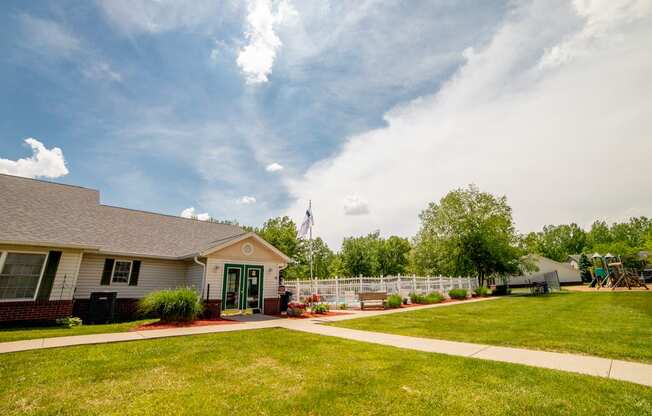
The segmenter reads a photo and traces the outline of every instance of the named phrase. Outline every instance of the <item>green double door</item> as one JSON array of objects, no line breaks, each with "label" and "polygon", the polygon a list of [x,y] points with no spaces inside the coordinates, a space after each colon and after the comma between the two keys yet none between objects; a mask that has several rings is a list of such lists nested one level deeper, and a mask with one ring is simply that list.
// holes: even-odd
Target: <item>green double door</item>
[{"label": "green double door", "polygon": [[224,277],[222,295],[222,309],[253,309],[255,313],[262,311],[263,291],[263,276],[264,270],[263,266],[246,265],[238,264],[226,264],[224,270]]}]

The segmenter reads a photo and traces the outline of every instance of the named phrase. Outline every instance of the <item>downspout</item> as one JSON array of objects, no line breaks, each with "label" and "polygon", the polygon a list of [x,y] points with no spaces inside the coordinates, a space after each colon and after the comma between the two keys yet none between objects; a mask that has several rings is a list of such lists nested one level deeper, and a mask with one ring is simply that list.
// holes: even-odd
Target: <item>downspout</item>
[{"label": "downspout", "polygon": [[195,256],[193,259],[195,263],[196,263],[201,266],[202,266],[203,271],[202,276],[202,281],[201,286],[200,297],[202,300],[204,296],[204,292],[206,284],[206,264],[203,263],[198,260],[198,256]]},{"label": "downspout", "polygon": [[284,264],[286,265],[279,265],[278,268],[278,275],[279,285],[280,283],[281,273],[279,273],[290,265],[287,263]]}]

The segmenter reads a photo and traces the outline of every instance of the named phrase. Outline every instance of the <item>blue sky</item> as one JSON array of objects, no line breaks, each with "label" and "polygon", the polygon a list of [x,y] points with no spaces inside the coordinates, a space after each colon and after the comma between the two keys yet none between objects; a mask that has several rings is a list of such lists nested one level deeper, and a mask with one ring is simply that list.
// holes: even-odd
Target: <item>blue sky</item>
[{"label": "blue sky", "polygon": [[[597,217],[615,220],[631,215],[650,215],[649,183],[625,156],[591,150],[617,140],[641,157],[650,155],[650,83],[642,83],[651,60],[643,45],[650,34],[650,7],[647,1],[521,1],[302,2],[293,0],[236,2],[196,1],[110,1],[4,1],[0,6],[0,92],[0,170],[100,189],[103,203],[178,215],[192,206],[196,212],[256,225],[272,216],[289,214],[299,221],[308,199],[314,200],[317,232],[336,246],[343,236],[375,230],[409,236],[417,229],[417,212],[452,188],[477,182],[482,189],[509,196],[519,228],[525,232],[551,222],[579,221],[584,226]],[[625,191],[624,202],[603,202],[597,184],[638,185],[638,192]],[[44,146],[41,162],[15,164],[33,153],[26,140],[33,137]],[[619,111],[597,106],[594,101],[607,97]],[[594,165],[608,166],[608,171],[587,175]],[[532,198],[532,189],[553,198]],[[601,135],[604,131],[620,131],[624,136]],[[574,192],[577,183],[589,184]],[[571,157],[577,150],[586,157]],[[61,156],[50,151],[59,147]]]}]

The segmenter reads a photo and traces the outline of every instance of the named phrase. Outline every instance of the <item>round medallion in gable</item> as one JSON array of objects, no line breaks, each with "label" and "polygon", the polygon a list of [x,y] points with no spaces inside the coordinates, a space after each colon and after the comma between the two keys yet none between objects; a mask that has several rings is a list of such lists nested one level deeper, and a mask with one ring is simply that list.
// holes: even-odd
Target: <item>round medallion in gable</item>
[{"label": "round medallion in gable", "polygon": [[242,253],[246,256],[249,256],[253,254],[254,252],[254,246],[250,243],[244,243],[241,248]]}]

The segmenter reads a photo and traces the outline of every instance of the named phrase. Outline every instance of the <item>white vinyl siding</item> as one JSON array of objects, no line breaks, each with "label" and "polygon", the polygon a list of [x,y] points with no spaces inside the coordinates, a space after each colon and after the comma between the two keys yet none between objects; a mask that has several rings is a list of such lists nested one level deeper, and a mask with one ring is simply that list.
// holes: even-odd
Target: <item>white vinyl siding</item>
[{"label": "white vinyl siding", "polygon": [[187,269],[186,276],[186,282],[187,286],[195,288],[201,294],[201,284],[202,284],[204,268],[198,264],[193,262],[189,264]]},{"label": "white vinyl siding", "polygon": [[[218,299],[222,299],[222,290],[224,267],[224,262],[220,260],[208,257],[207,262],[207,272],[206,279],[207,289],[209,284],[210,287],[208,295],[210,300]],[[204,297],[206,299],[206,293]]]},{"label": "white vinyl siding", "polygon": [[[85,254],[81,264],[75,297],[79,299],[86,299],[90,297],[90,293],[98,291],[117,292],[119,298],[141,298],[152,291],[164,289],[170,289],[187,286],[186,278],[188,263],[184,261],[150,259],[144,258],[129,258],[89,254]],[[130,286],[123,283],[119,284],[104,285],[100,284],[106,258],[113,258],[117,261],[125,261],[140,260],[141,264],[137,286]]]},{"label": "white vinyl siding", "polygon": [[82,252],[78,251],[62,251],[62,253],[57,270],[50,295],[50,300],[71,300],[75,290],[80,263]]},{"label": "white vinyl siding", "polygon": [[[278,284],[279,286],[278,277],[278,264],[266,264],[265,267],[263,294],[263,298],[274,298],[278,297]],[[272,272],[268,272],[271,268]]]}]

